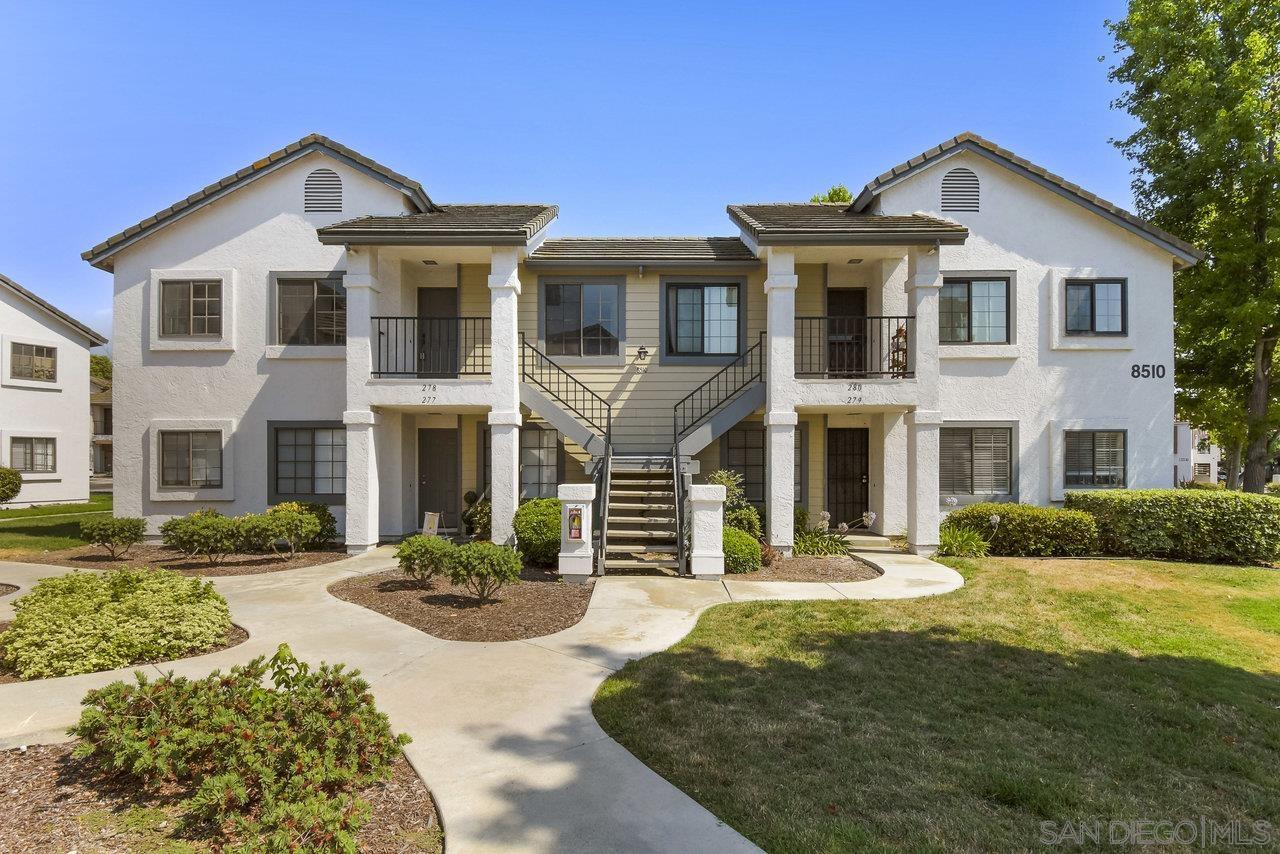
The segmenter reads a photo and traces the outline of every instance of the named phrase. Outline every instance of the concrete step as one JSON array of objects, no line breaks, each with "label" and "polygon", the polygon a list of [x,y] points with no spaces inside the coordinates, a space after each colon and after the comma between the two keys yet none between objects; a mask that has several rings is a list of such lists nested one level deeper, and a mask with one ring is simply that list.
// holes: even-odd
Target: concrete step
[{"label": "concrete step", "polygon": [[610,489],[610,498],[616,497],[627,498],[657,498],[674,499],[674,494],[672,491],[619,489],[615,487]]},{"label": "concrete step", "polygon": [[640,530],[623,528],[616,529],[611,524],[607,534],[612,545],[615,541],[648,540],[664,540],[669,541],[674,539],[675,535],[673,530],[647,529]]},{"label": "concrete step", "polygon": [[[609,524],[611,527],[617,524],[625,525],[656,524],[674,525],[675,521],[674,517],[670,516],[652,516],[614,515],[611,513],[608,518]],[[617,508],[617,505],[612,505],[611,510]],[[643,505],[647,508],[651,505]]]},{"label": "concrete step", "polygon": [[653,560],[633,559],[605,559],[605,573],[612,569],[618,570],[637,569],[668,569],[675,570],[678,566],[678,561],[674,559]]},{"label": "concrete step", "polygon": [[623,487],[628,488],[641,488],[650,487],[672,489],[673,483],[671,478],[660,479],[654,478],[625,478],[616,476],[611,479],[611,488]]},{"label": "concrete step", "polygon": [[622,553],[627,554],[676,554],[678,550],[676,544],[636,543],[632,544],[622,543],[615,543],[610,536],[610,542],[606,550],[606,554]]}]

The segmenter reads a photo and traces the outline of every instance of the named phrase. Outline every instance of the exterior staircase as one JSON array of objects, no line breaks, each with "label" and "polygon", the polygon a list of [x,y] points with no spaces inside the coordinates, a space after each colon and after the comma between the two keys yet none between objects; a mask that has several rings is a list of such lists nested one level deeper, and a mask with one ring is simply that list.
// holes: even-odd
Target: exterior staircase
[{"label": "exterior staircase", "polygon": [[631,456],[615,455],[612,459],[605,513],[603,557],[602,566],[604,572],[639,572],[657,570],[666,574],[678,574],[680,567],[680,546],[677,535],[678,518],[675,485],[671,458],[659,456]]}]

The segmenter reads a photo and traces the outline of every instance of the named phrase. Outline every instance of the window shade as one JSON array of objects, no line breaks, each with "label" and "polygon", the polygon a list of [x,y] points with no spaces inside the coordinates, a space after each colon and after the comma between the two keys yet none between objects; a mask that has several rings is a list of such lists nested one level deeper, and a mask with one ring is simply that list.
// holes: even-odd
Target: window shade
[{"label": "window shade", "polygon": [[1011,459],[1011,429],[1006,427],[987,428],[943,428],[940,432],[940,491],[944,494],[1012,494]]}]

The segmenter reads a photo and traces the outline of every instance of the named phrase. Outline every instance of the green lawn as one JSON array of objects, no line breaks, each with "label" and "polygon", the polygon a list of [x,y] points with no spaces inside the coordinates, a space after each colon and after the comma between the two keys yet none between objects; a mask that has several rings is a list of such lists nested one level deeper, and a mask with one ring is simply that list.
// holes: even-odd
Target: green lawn
[{"label": "green lawn", "polygon": [[1274,820],[1280,815],[1280,571],[1158,562],[989,559],[951,562],[966,575],[966,588],[949,595],[916,601],[760,603],[719,606],[706,612],[691,635],[668,651],[628,664],[600,688],[593,709],[603,727],[642,760],[767,851],[977,851],[1037,849],[1043,846],[1041,822],[1147,819]]},{"label": "green lawn", "polygon": [[17,509],[0,509],[0,520],[46,516],[112,511],[112,495],[109,493],[93,494],[87,503],[43,505]]},{"label": "green lawn", "polygon": [[8,521],[0,519],[0,559],[22,552],[36,552],[66,549],[87,544],[79,535],[80,519],[109,515],[105,513],[81,513],[74,516],[61,516],[49,518],[38,517]]}]

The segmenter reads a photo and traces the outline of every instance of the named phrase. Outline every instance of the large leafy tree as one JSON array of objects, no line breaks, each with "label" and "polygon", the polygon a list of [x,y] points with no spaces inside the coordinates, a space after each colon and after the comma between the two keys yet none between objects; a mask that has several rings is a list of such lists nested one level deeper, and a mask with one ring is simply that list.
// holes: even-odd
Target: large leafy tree
[{"label": "large leafy tree", "polygon": [[1276,151],[1280,111],[1280,0],[1130,0],[1127,18],[1107,24],[1115,39],[1119,59],[1109,76],[1127,88],[1116,103],[1141,122],[1138,130],[1115,144],[1136,163],[1133,187],[1139,210],[1157,224],[1197,244],[1208,252],[1205,262],[1178,274],[1175,286],[1180,403],[1193,419],[1227,439],[1238,438],[1244,445],[1244,489],[1262,491],[1265,468],[1280,420],[1274,387],[1280,323],[1280,177]]},{"label": "large leafy tree", "polygon": [[110,382],[112,378],[112,363],[109,357],[99,354],[90,354],[90,376]]}]

